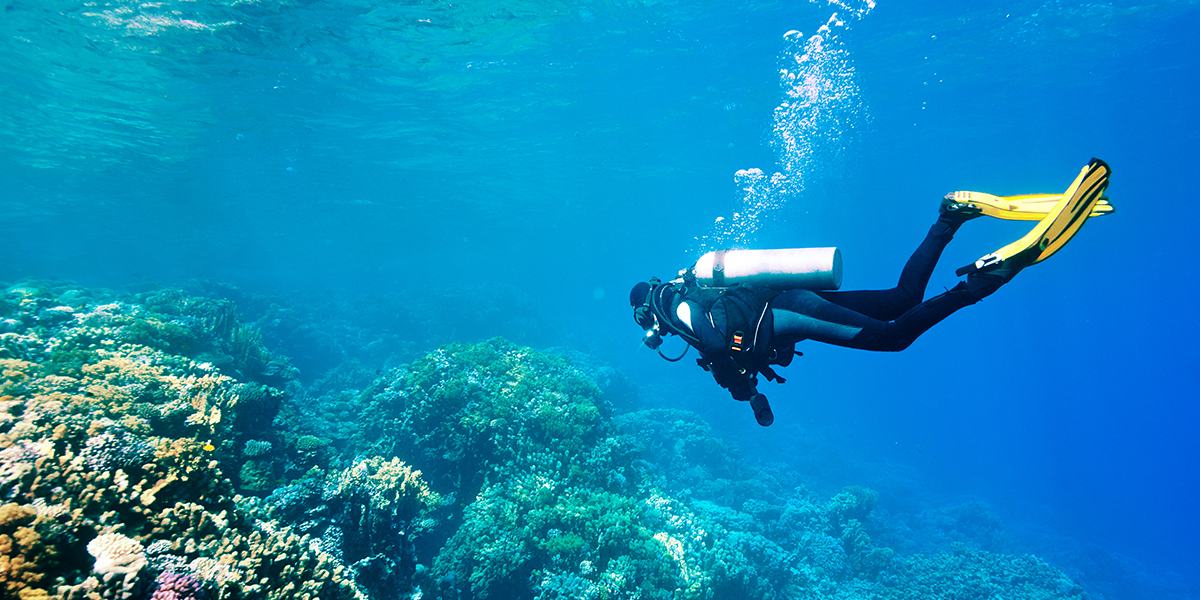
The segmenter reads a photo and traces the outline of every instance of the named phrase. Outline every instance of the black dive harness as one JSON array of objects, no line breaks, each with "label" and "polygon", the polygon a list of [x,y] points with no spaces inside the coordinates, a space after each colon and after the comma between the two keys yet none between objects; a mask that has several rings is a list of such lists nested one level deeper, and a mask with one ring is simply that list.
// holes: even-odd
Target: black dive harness
[{"label": "black dive harness", "polygon": [[[793,343],[786,348],[777,348],[772,345],[773,325],[770,302],[779,291],[738,285],[708,288],[697,284],[693,271],[689,268],[676,280],[663,285],[656,277],[649,281],[651,288],[642,307],[635,310],[635,318],[646,331],[642,341],[667,361],[677,362],[687,355],[688,347],[695,346],[704,356],[697,360],[698,365],[716,375],[714,364],[720,362],[726,365],[720,371],[729,371],[728,360],[741,376],[751,378],[761,372],[768,380],[784,383],[785,379],[777,375],[770,365],[788,366],[796,354]],[[691,330],[677,326],[670,312],[676,298],[667,296],[668,290],[679,296],[679,302],[689,301],[702,310],[702,314],[692,314]],[[664,355],[660,348],[664,333],[676,334],[687,342],[684,352],[675,358]]]}]

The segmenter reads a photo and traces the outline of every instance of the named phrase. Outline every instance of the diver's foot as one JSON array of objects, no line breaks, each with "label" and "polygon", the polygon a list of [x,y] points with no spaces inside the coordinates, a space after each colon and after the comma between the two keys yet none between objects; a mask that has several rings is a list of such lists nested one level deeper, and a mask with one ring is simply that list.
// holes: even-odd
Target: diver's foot
[{"label": "diver's foot", "polygon": [[1002,261],[999,265],[986,270],[973,272],[968,275],[964,287],[981,299],[990,295],[1014,278],[1016,274],[1028,266],[1028,260],[1021,260],[1025,257],[1018,255]]},{"label": "diver's foot", "polygon": [[956,195],[953,193],[947,195],[943,198],[939,207],[939,213],[942,218],[947,218],[956,221],[960,224],[963,222],[983,216],[983,211],[976,205],[966,202],[960,202],[955,199]]},{"label": "diver's foot", "polygon": [[760,394],[756,394],[750,399],[750,403],[757,421],[760,425],[766,427],[772,424],[774,419],[773,414],[766,396]]}]

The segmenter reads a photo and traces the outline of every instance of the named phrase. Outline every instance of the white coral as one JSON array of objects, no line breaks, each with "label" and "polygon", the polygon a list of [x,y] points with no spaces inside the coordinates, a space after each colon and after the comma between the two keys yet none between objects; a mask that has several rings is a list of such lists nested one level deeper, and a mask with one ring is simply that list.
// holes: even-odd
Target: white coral
[{"label": "white coral", "polygon": [[136,572],[146,565],[146,558],[142,545],[137,541],[118,533],[107,533],[99,536],[90,542],[87,547],[88,552],[97,559],[94,568],[95,573],[106,575],[107,580],[110,575],[119,574],[127,575]]},{"label": "white coral", "polygon": [[123,575],[122,592],[121,597],[127,599],[132,595],[140,571],[148,563],[142,544],[138,541],[118,533],[107,533],[99,536],[90,542],[87,547],[88,552],[95,558],[94,572],[103,576],[103,581],[107,582],[117,575]]},{"label": "white coral", "polygon": [[[0,484],[6,485],[19,480],[33,470],[37,459],[43,457],[54,457],[53,443],[48,441],[38,442],[31,442],[24,440],[19,440],[13,445],[0,451]],[[22,423],[8,431],[8,435],[12,437],[19,435],[14,433]],[[23,425],[33,426],[25,422]]]}]

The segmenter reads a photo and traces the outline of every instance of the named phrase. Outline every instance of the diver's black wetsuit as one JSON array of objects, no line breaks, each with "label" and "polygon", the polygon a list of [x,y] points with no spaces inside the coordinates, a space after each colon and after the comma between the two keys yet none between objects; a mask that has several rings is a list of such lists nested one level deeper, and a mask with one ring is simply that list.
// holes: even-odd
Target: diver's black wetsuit
[{"label": "diver's black wetsuit", "polygon": [[774,315],[774,332],[777,341],[792,342],[808,339],[841,346],[878,351],[899,351],[905,349],[924,332],[957,310],[979,301],[999,288],[1005,278],[984,275],[973,277],[951,290],[922,302],[927,284],[941,254],[962,222],[950,216],[942,216],[930,229],[925,239],[906,263],[897,286],[882,290],[832,291],[788,290],[777,295],[770,305]]},{"label": "diver's black wetsuit", "polygon": [[[926,286],[942,252],[964,220],[960,215],[942,214],[907,263],[896,287],[882,290],[834,291],[787,290],[776,294],[764,307],[762,303],[754,314],[770,309],[760,320],[771,333],[769,348],[757,361],[744,350],[735,360],[729,346],[729,336],[704,308],[705,289],[674,281],[654,288],[642,282],[631,293],[631,303],[635,308],[635,318],[644,329],[651,327],[646,306],[658,306],[655,316],[669,324],[667,331],[681,335],[702,353],[700,364],[737,400],[766,403],[756,389],[758,373],[777,378],[770,365],[785,366],[790,362],[795,343],[807,339],[847,347],[878,351],[901,351],[924,332],[957,310],[979,301],[997,290],[1011,275],[975,273],[949,291],[922,302]],[[677,313],[682,302],[692,306],[687,324]]]}]

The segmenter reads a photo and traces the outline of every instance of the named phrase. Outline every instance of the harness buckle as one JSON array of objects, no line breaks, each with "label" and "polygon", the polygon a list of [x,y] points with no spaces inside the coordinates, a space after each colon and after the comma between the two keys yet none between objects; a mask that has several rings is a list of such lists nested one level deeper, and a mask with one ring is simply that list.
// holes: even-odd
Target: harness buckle
[{"label": "harness buckle", "polygon": [[730,346],[730,350],[734,352],[741,352],[745,349],[743,345],[744,333],[740,330],[734,332],[732,336],[732,342]]}]

